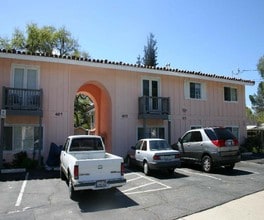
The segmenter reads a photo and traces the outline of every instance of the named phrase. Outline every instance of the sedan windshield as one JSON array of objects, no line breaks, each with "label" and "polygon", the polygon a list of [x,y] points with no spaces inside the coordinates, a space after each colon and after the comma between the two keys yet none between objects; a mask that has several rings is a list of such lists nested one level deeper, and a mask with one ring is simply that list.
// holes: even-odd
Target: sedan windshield
[{"label": "sedan windshield", "polygon": [[168,141],[162,140],[152,140],[150,141],[149,142],[150,150],[153,151],[166,150],[170,150],[172,149],[168,143],[166,142]]}]

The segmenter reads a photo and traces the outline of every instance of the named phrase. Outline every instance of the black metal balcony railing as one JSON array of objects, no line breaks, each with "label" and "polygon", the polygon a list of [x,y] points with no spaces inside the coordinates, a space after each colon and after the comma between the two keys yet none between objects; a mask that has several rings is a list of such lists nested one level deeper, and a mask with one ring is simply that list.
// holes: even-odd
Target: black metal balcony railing
[{"label": "black metal balcony railing", "polygon": [[170,113],[170,105],[169,98],[167,97],[156,97],[142,96],[144,97],[139,97],[139,118],[144,118],[163,119],[168,119],[168,117]]},{"label": "black metal balcony railing", "polygon": [[36,115],[42,115],[42,99],[43,93],[42,95],[42,90],[27,89],[23,89],[13,88],[3,87],[3,96],[2,101],[3,99],[2,108],[6,109],[8,114],[14,114],[19,115],[17,114]]}]

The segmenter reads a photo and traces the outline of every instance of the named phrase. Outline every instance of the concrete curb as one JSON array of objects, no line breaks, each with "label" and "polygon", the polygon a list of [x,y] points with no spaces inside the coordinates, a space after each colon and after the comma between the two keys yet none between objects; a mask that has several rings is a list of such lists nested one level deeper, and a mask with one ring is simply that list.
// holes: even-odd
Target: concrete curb
[{"label": "concrete curb", "polygon": [[26,169],[24,168],[19,168],[15,169],[3,169],[2,168],[1,173],[5,174],[3,173],[21,173],[26,172]]}]

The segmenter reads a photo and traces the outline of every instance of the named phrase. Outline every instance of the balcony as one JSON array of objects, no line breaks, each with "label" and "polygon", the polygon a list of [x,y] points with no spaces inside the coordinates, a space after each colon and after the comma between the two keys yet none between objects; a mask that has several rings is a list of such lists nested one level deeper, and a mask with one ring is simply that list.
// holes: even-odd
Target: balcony
[{"label": "balcony", "polygon": [[139,111],[138,118],[141,119],[160,119],[167,120],[169,119],[170,111],[170,102],[168,97],[156,97],[142,96],[144,97],[139,97]]},{"label": "balcony", "polygon": [[27,89],[23,89],[13,88],[3,87],[2,98],[2,109],[5,109],[7,115],[28,115],[41,116],[43,115],[42,106],[42,102],[43,94],[42,90]]}]

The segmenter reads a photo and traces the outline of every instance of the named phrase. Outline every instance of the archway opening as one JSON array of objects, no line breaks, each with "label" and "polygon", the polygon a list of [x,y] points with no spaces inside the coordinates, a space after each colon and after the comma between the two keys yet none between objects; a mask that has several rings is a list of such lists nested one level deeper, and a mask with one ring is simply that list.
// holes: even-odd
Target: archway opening
[{"label": "archway opening", "polygon": [[[106,151],[112,152],[112,147],[111,142],[112,144],[111,120],[112,114],[111,109],[111,102],[110,97],[107,91],[100,83],[94,82],[89,82],[84,84],[78,89],[76,93],[75,100],[74,120],[75,132],[76,134],[81,132],[89,134],[94,134],[102,136],[106,147]],[[78,115],[81,111],[82,116],[81,119],[84,123],[80,126],[80,122],[78,123]]]}]

